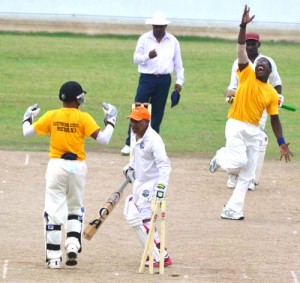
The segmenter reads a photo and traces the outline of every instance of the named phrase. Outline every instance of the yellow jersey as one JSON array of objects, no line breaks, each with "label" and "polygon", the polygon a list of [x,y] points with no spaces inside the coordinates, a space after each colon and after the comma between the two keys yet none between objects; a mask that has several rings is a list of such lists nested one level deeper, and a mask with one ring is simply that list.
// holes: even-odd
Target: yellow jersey
[{"label": "yellow jersey", "polygon": [[49,158],[61,158],[62,155],[66,153],[72,153],[77,154],[77,160],[85,160],[84,140],[86,136],[90,136],[94,132],[100,128],[90,114],[81,111],[75,108],[60,108],[60,109],[48,111],[33,124],[35,131],[38,135],[43,135],[50,134]]},{"label": "yellow jersey", "polygon": [[238,70],[237,72],[239,77],[239,85],[232,105],[228,112],[228,118],[232,118],[243,122],[252,124],[259,125],[259,121],[265,109],[269,115],[274,115],[278,114],[278,95],[276,91],[272,85],[268,83],[265,83],[257,79],[254,71],[249,64],[243,71]]}]

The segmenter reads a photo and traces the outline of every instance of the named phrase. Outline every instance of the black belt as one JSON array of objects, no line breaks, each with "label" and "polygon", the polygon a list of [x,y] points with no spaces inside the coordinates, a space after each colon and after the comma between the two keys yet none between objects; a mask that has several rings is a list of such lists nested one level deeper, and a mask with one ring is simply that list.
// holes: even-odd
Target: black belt
[{"label": "black belt", "polygon": [[142,73],[141,75],[149,76],[153,76],[158,78],[159,77],[168,76],[171,74],[150,74]]},{"label": "black belt", "polygon": [[71,153],[69,152],[64,154],[60,157],[63,159],[68,160],[77,160],[77,154]]}]

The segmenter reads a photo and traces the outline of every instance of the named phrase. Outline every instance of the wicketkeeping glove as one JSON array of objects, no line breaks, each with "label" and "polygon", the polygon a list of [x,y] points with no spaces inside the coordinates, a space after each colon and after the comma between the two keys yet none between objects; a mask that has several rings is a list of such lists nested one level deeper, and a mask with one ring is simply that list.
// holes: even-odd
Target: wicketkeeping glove
[{"label": "wicketkeeping glove", "polygon": [[24,114],[23,119],[23,124],[25,121],[29,121],[31,125],[35,117],[39,114],[40,110],[39,106],[36,102],[36,104],[32,105],[29,107],[28,108]]},{"label": "wicketkeeping glove", "polygon": [[162,184],[157,184],[154,189],[154,192],[153,197],[157,198],[156,199],[156,201],[160,201],[161,199],[165,198],[166,193],[166,189],[164,185]]},{"label": "wicketkeeping glove", "polygon": [[123,173],[127,179],[128,179],[129,183],[133,183],[135,180],[135,176],[134,169],[128,165],[126,165],[123,169]]},{"label": "wicketkeeping glove", "polygon": [[103,102],[102,104],[102,108],[104,112],[105,116],[104,121],[105,125],[110,124],[111,124],[114,128],[116,123],[117,117],[117,111],[116,107],[108,103]]}]

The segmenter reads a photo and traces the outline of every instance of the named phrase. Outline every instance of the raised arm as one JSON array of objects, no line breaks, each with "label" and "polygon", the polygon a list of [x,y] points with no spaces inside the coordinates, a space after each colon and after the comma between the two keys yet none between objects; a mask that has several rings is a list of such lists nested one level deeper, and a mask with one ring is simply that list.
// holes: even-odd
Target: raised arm
[{"label": "raised arm", "polygon": [[240,71],[242,71],[248,64],[249,59],[248,58],[246,51],[246,40],[245,42],[246,28],[247,24],[251,22],[254,18],[255,17],[254,15],[252,16],[249,15],[250,9],[246,4],[243,13],[238,36],[237,47],[237,51],[238,63]]}]

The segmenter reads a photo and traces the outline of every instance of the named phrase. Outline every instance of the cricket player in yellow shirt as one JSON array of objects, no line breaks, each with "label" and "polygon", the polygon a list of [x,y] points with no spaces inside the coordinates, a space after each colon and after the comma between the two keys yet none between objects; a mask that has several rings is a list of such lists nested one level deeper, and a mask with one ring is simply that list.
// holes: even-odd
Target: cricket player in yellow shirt
[{"label": "cricket player in yellow shirt", "polygon": [[83,200],[84,191],[87,168],[85,161],[86,156],[84,146],[85,137],[90,137],[102,144],[108,144],[112,136],[116,122],[117,114],[116,108],[112,105],[104,102],[102,106],[105,113],[105,120],[106,127],[102,131],[91,115],[80,110],[79,106],[83,105],[86,93],[82,88],[80,84],[74,81],[69,81],[62,85],[59,92],[59,99],[63,102],[63,107],[58,109],[48,111],[43,115],[33,124],[33,118],[37,116],[40,111],[38,104],[33,105],[28,108],[24,115],[23,122],[23,133],[25,137],[36,134],[41,135],[49,134],[50,138],[49,156],[49,160],[46,172],[46,189],[44,215],[45,225],[46,267],[56,269],[61,268],[62,254],[61,246],[62,236],[62,226],[65,225],[66,239],[65,238],[66,261],[66,265],[73,266],[77,264],[77,256],[81,251],[81,237],[83,217],[84,213]]},{"label": "cricket player in yellow shirt", "polygon": [[259,147],[262,142],[262,137],[259,122],[265,109],[270,117],[272,129],[277,139],[281,155],[281,159],[284,157],[286,161],[290,161],[292,154],[289,149],[289,143],[286,143],[283,135],[282,128],[278,113],[278,95],[276,91],[268,81],[269,76],[272,70],[271,65],[267,58],[262,57],[258,60],[254,71],[249,64],[249,59],[246,52],[245,36],[247,24],[253,20],[254,16],[249,16],[250,9],[246,4],[243,14],[238,37],[238,42],[237,47],[239,84],[234,101],[228,113],[228,119],[225,130],[226,142],[226,147],[218,150],[215,156],[210,163],[210,170],[213,174],[221,167],[229,173],[239,175],[237,184],[229,200],[222,210],[221,219],[240,220],[244,220],[243,208],[250,181],[254,179],[256,164],[259,154]]}]

